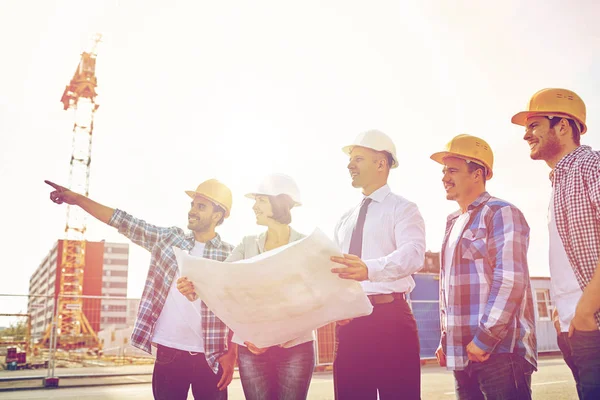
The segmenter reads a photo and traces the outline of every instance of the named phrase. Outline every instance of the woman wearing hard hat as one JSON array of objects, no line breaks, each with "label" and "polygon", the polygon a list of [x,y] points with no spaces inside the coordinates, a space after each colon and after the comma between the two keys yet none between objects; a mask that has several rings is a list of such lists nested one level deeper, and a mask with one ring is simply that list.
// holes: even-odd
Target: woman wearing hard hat
[{"label": "woman wearing hard hat", "polygon": [[[245,397],[250,400],[265,399],[306,399],[314,367],[315,358],[313,345],[314,335],[312,331],[296,339],[268,348],[258,348],[252,343],[245,341],[234,334],[232,341],[239,345],[239,370]],[[255,191],[245,196],[255,200],[253,210],[256,216],[256,224],[267,227],[267,231],[257,235],[245,236],[225,262],[232,262],[250,258],[267,251],[272,250],[305,237],[290,227],[292,207],[301,206],[299,189],[291,177],[281,174],[272,174],[262,180]],[[193,284],[185,278],[180,278],[178,282],[179,291],[186,296],[195,294]]]}]

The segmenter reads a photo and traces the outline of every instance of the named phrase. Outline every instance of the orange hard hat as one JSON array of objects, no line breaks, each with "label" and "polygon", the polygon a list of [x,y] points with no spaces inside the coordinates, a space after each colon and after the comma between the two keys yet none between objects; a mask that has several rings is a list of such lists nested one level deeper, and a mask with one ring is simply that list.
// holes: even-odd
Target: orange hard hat
[{"label": "orange hard hat", "polygon": [[444,159],[448,157],[456,157],[464,159],[468,162],[473,162],[483,166],[485,169],[487,181],[493,177],[493,161],[494,157],[490,146],[485,140],[468,134],[460,134],[447,143],[445,151],[437,152],[430,156],[431,159],[441,164],[444,164]]},{"label": "orange hard hat", "polygon": [[554,88],[547,88],[539,91],[532,96],[527,106],[527,110],[518,113],[513,116],[511,120],[514,124],[525,126],[528,118],[535,116],[557,117],[571,119],[575,120],[579,125],[581,135],[587,131],[586,120],[586,106],[582,99],[574,92],[566,89]]}]

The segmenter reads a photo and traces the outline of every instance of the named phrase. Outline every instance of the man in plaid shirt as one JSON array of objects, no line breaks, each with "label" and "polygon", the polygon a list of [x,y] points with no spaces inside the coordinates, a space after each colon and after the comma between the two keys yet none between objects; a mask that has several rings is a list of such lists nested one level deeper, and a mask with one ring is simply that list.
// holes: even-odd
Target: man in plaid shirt
[{"label": "man in plaid shirt", "polygon": [[230,190],[217,180],[211,179],[200,184],[196,190],[185,192],[192,198],[191,207],[188,213],[189,234],[176,227],[162,228],[147,223],[117,209],[112,209],[54,183],[45,181],[55,189],[49,197],[57,204],[65,203],[78,206],[99,220],[114,227],[131,240],[151,252],[151,261],[132,336],[132,344],[151,354],[151,345],[156,345],[156,360],[153,373],[152,386],[155,399],[187,399],[190,386],[195,399],[227,399],[227,385],[232,381],[235,360],[237,356],[237,347],[229,342],[229,329],[206,306],[201,300],[189,301],[176,290],[176,279],[180,275],[172,246],[187,250],[193,255],[222,261],[231,253],[233,246],[221,240],[215,229],[230,213],[232,198]]},{"label": "man in plaid shirt", "polygon": [[515,115],[511,122],[525,127],[525,139],[529,145],[531,159],[544,160],[551,169],[552,196],[548,212],[550,251],[549,263],[555,307],[553,318],[558,335],[558,343],[566,362],[571,369],[575,378],[579,399],[600,399],[600,273],[597,268],[600,256],[600,153],[580,144],[580,136],[587,132],[585,104],[576,93],[565,89],[543,89],[532,96],[526,110]]},{"label": "man in plaid shirt", "polygon": [[461,209],[448,217],[441,255],[440,303],[442,334],[441,344],[436,353],[439,363],[454,372],[457,399],[531,399],[531,375],[537,366],[537,353],[533,302],[527,262],[529,227],[522,213],[512,204],[489,195],[485,189],[485,182],[493,176],[493,152],[483,139],[468,135],[458,135],[447,144],[446,150],[432,155],[433,160],[443,165],[443,181],[447,199],[456,201]]}]

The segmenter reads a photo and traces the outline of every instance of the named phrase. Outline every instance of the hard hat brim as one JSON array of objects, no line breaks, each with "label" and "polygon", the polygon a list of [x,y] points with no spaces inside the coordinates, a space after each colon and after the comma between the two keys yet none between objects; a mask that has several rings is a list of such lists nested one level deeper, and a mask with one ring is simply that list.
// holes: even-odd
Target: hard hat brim
[{"label": "hard hat brim", "polygon": [[367,148],[372,150],[381,152],[384,151],[391,155],[392,156],[393,164],[389,167],[392,169],[397,168],[399,164],[397,159],[395,155],[388,152],[388,151],[384,150],[380,150],[365,146],[355,145],[350,145],[342,147],[342,150],[345,154],[350,155],[353,148],[356,147],[360,147]]},{"label": "hard hat brim", "polygon": [[225,213],[224,218],[228,218],[230,215],[230,211],[226,206],[212,198],[201,193],[199,193],[195,191],[185,191],[186,194],[193,199],[197,196],[204,198],[219,206],[225,210]]},{"label": "hard hat brim", "polygon": [[526,126],[527,119],[533,116],[544,116],[548,117],[551,116],[562,117],[574,120],[579,125],[580,129],[581,136],[587,132],[587,128],[586,124],[581,122],[580,120],[569,114],[563,113],[541,112],[523,111],[516,114],[511,118],[511,123],[522,126]]},{"label": "hard hat brim", "polygon": [[430,158],[440,164],[444,165],[444,159],[449,157],[453,157],[462,159],[474,162],[485,167],[486,171],[486,180],[490,180],[493,176],[493,172],[491,168],[481,161],[476,159],[470,158],[460,154],[445,151],[443,152],[438,152],[431,155]]},{"label": "hard hat brim", "polygon": [[[258,196],[275,196],[271,194],[259,193],[249,193],[244,196],[247,198],[255,199],[257,195]],[[302,206],[302,203],[298,201],[297,201],[290,196],[290,197],[294,203],[293,205],[294,207],[298,206]]]},{"label": "hard hat brim", "polygon": [[530,112],[524,111],[516,114],[511,118],[511,122],[516,125],[525,126],[527,118],[533,113]]}]

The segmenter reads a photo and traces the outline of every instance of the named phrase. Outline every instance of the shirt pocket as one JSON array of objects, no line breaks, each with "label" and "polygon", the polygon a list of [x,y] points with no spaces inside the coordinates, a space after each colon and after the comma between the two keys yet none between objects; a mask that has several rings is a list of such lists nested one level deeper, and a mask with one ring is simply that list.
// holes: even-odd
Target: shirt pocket
[{"label": "shirt pocket", "polygon": [[474,260],[472,261],[484,259],[488,256],[487,249],[487,234],[485,229],[477,228],[475,229],[466,229],[464,232],[460,242],[461,255],[461,259]]}]

